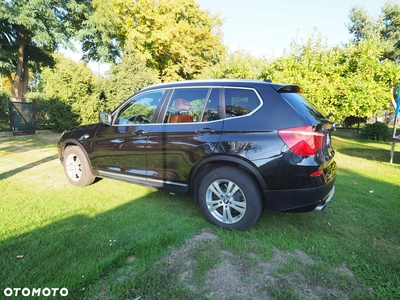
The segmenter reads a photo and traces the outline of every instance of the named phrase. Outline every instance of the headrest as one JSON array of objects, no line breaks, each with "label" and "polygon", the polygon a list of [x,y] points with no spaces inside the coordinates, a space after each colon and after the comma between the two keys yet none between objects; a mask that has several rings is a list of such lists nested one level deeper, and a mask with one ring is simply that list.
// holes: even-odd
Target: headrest
[{"label": "headrest", "polygon": [[179,98],[175,100],[174,107],[177,110],[191,110],[191,106],[190,102],[184,99],[180,98]]}]

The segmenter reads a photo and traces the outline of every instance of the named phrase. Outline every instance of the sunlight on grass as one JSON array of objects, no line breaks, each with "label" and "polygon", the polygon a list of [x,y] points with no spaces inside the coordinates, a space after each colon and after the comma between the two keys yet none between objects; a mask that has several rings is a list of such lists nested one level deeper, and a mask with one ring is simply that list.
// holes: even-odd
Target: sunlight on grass
[{"label": "sunlight on grass", "polygon": [[[276,253],[303,253],[313,259],[314,263],[301,271],[308,285],[318,280],[325,289],[333,288],[356,299],[396,299],[400,294],[400,230],[398,220],[400,205],[400,148],[395,155],[395,167],[389,164],[390,143],[385,143],[338,137],[333,138],[339,172],[336,183],[336,194],[324,211],[304,214],[274,213],[264,209],[260,220],[249,230],[241,232],[217,229],[206,222],[199,207],[190,197],[172,195],[136,185],[110,180],[101,180],[85,188],[72,187],[68,182],[56,154],[56,141],[59,135],[37,135],[30,137],[13,137],[0,139],[0,196],[1,200],[0,211],[0,293],[5,286],[68,287],[71,298],[80,299],[102,297],[113,299],[129,298],[137,291],[150,298],[177,298],[183,293],[190,298],[198,297],[180,282],[181,274],[169,273],[168,265],[158,262],[175,247],[181,247],[186,239],[207,228],[218,236],[218,245],[206,244],[191,256],[198,262],[193,284],[200,287],[207,284],[206,278],[213,267],[224,261],[219,255],[229,251],[241,268],[256,270],[276,257]],[[287,292],[268,282],[264,288],[277,297],[296,298],[298,294],[295,288]],[[304,264],[297,260],[292,264],[283,265],[285,269],[279,269],[285,276],[302,277],[295,266]],[[348,269],[352,276],[336,272],[342,268]],[[254,261],[248,260],[241,262],[243,257],[253,257]],[[244,276],[250,285],[251,278]],[[339,280],[330,280],[336,275]]]}]

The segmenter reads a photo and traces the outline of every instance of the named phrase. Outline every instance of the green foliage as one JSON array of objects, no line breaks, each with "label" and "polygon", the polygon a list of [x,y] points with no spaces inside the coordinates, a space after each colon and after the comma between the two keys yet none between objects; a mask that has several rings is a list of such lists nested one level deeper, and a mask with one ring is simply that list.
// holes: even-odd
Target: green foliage
[{"label": "green foliage", "polygon": [[52,130],[59,131],[63,131],[72,128],[80,124],[76,121],[79,119],[79,115],[73,112],[71,108],[68,104],[62,102],[57,99],[49,99],[51,100],[46,100],[40,103],[46,110],[46,116],[48,121],[43,127],[47,128],[47,124]]},{"label": "green foliage", "polygon": [[388,45],[385,51],[385,57],[390,58],[388,59],[399,61],[400,59],[400,4],[387,1],[382,10],[383,25],[381,31],[382,36],[385,41],[388,41]]},{"label": "green foliage", "polygon": [[213,79],[222,79],[227,78],[236,79],[256,79],[260,77],[262,69],[263,63],[262,59],[253,57],[250,53],[247,53],[243,51],[233,51],[235,52],[230,52],[226,55],[222,56],[220,62],[210,67],[205,69],[201,75],[200,74],[198,78],[208,79],[212,78]]},{"label": "green foliage", "polygon": [[199,5],[193,0],[138,0],[133,2],[129,0],[120,0],[115,2],[115,6],[118,16],[115,21],[119,24],[121,32],[121,44],[137,51],[146,61],[146,65],[156,71],[162,81],[171,81],[195,78],[205,68],[217,62],[220,56],[225,50],[222,41],[221,29],[222,21],[218,15],[212,15],[206,10],[201,10]]},{"label": "green foliage", "polygon": [[107,110],[112,110],[129,96],[147,86],[156,83],[160,83],[154,71],[146,67],[146,62],[142,59],[138,58],[134,51],[127,49],[123,54],[121,63],[112,65],[107,77],[102,79],[101,87],[103,92],[102,95],[102,109]]},{"label": "green foliage", "polygon": [[78,40],[81,42],[83,54],[83,58],[87,63],[89,60],[96,61],[108,62],[115,61],[120,55],[120,51],[118,33],[119,32],[118,23],[115,16],[113,6],[115,1],[91,0],[91,4],[93,5],[93,9],[92,13],[88,14],[82,25],[76,35]]},{"label": "green foliage", "polygon": [[28,100],[34,103],[36,129],[40,130],[49,129],[56,131],[62,131],[79,125],[78,121],[79,117],[76,113],[73,113],[70,106],[62,102],[57,99],[46,98],[45,94],[39,93],[30,93],[26,95]]},{"label": "green foliage", "polygon": [[[67,59],[61,55],[57,55],[55,68],[51,69],[45,69],[42,75],[42,79],[45,86],[45,98],[50,100],[49,108],[50,118],[56,126],[57,130],[64,130],[70,128],[72,124],[86,124],[98,121],[98,112],[102,109],[102,104],[99,98],[100,94],[98,87],[98,81],[89,68],[82,63],[78,63]],[[56,113],[58,109],[61,113]]]},{"label": "green foliage", "polygon": [[28,1],[11,0],[7,1],[0,1],[0,47],[2,51],[0,53],[0,72],[8,77],[12,86],[12,97],[21,101],[27,91],[29,77],[29,73],[38,71],[44,66],[51,66],[53,63],[52,54],[58,47],[62,43],[64,43],[74,35],[75,30],[83,25],[82,22],[92,9],[91,0],[51,1],[44,0]]},{"label": "green foliage", "polygon": [[353,41],[356,43],[360,42],[362,39],[366,39],[370,37],[371,33],[375,32],[377,28],[376,27],[378,24],[374,22],[374,20],[368,16],[366,9],[360,6],[353,6],[350,11],[349,15],[350,23],[346,25],[350,34],[353,34]]},{"label": "green foliage", "polygon": [[9,117],[8,113],[9,109],[9,105],[10,95],[7,93],[3,91],[0,91],[0,131],[7,130],[11,129],[10,128],[9,121]]},{"label": "green foliage", "polygon": [[375,33],[374,38],[360,40],[358,44],[350,44],[345,47],[328,48],[319,34],[315,34],[304,44],[297,42],[292,43],[290,53],[266,65],[261,77],[265,79],[271,78],[274,82],[287,82],[297,84],[302,88],[302,92],[308,99],[327,113],[331,113],[334,120],[338,123],[342,123],[347,116],[361,117],[370,116],[374,114],[378,115],[381,111],[390,107],[390,100],[392,96],[390,92],[391,86],[399,80],[398,66],[390,60],[380,60],[385,47]]},{"label": "green foliage", "polygon": [[391,135],[391,134],[390,130],[388,126],[380,122],[376,122],[372,124],[365,124],[361,132],[363,137],[370,140],[382,141],[386,141],[390,139]]},{"label": "green foliage", "polygon": [[347,26],[350,33],[353,34],[353,42],[358,43],[364,39],[368,39],[375,34],[374,33],[379,32],[380,37],[385,46],[383,57],[395,61],[400,61],[400,4],[388,1],[383,5],[381,14],[379,17],[375,18],[370,17],[364,7],[356,6],[352,7],[349,17],[351,22]]}]

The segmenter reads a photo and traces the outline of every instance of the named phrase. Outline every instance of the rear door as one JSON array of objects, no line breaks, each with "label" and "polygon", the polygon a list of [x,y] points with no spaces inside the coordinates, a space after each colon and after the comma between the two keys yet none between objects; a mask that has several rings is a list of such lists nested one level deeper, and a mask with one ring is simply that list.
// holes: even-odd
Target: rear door
[{"label": "rear door", "polygon": [[219,140],[223,126],[223,121],[221,117],[220,105],[220,97],[221,89],[213,87],[192,87],[190,88],[180,88],[174,89],[165,105],[158,121],[149,133],[147,150],[148,179],[148,183],[155,187],[160,187],[175,191],[186,192],[189,187],[188,180],[191,171],[195,165],[205,158],[212,155]]}]

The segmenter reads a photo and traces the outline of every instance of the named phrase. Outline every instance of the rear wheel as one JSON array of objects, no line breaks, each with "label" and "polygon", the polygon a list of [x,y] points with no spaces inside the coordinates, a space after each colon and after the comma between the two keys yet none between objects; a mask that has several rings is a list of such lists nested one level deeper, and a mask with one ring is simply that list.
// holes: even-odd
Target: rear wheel
[{"label": "rear wheel", "polygon": [[261,213],[262,207],[262,197],[258,186],[252,177],[244,171],[234,167],[227,166],[215,169],[206,175],[202,181],[199,188],[199,203],[207,219],[214,225],[227,229],[234,229],[243,230],[252,226],[258,219]]},{"label": "rear wheel", "polygon": [[70,146],[65,150],[64,155],[63,165],[66,176],[70,183],[76,186],[84,186],[89,185],[94,182],[95,178],[91,171],[90,166],[84,153],[78,146]]}]

